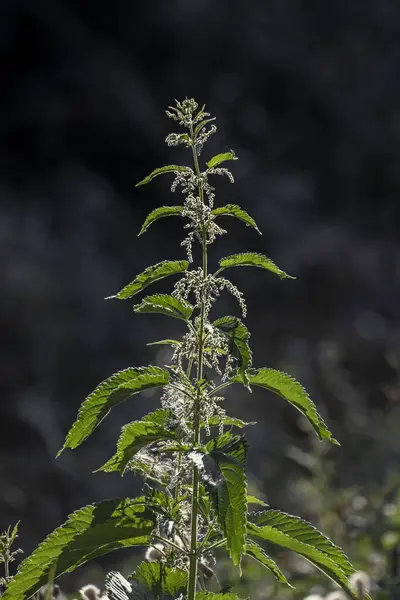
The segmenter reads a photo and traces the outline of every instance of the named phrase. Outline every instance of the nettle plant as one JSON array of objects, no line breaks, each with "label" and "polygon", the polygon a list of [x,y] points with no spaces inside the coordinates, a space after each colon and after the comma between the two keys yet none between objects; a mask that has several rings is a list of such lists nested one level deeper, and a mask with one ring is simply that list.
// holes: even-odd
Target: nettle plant
[{"label": "nettle plant", "polygon": [[[74,513],[24,561],[6,590],[4,600],[23,600],[31,596],[51,578],[72,570],[89,560],[123,547],[143,546],[147,548],[145,558],[128,581],[115,571],[106,576],[107,595],[116,600],[123,598],[158,599],[170,597],[203,600],[233,600],[237,595],[220,587],[215,572],[215,549],[224,549],[239,568],[244,554],[261,563],[283,584],[289,584],[284,574],[259,543],[264,541],[297,552],[339,585],[350,597],[357,598],[348,581],[354,569],[341,549],[311,525],[300,518],[270,508],[246,490],[246,436],[238,432],[249,424],[226,414],[223,394],[230,386],[240,385],[246,394],[255,386],[270,390],[289,402],[309,420],[319,437],[337,443],[302,386],[287,374],[270,368],[253,368],[248,329],[238,316],[213,317],[214,305],[224,289],[236,298],[243,317],[247,315],[243,293],[224,274],[232,267],[259,267],[283,278],[290,277],[264,255],[248,252],[222,257],[216,270],[209,270],[208,247],[225,231],[219,224],[220,217],[235,217],[259,233],[255,220],[236,204],[214,207],[214,188],[210,182],[214,175],[226,175],[233,183],[233,175],[220,164],[237,159],[232,151],[216,155],[200,171],[199,156],[204,144],[215,131],[214,119],[191,98],[166,111],[167,115],[185,129],[185,133],[171,133],[166,139],[168,146],[185,145],[193,155],[193,166],[170,165],[156,169],[137,186],[147,184],[158,175],[169,173],[175,175],[171,191],[181,190],[184,200],[182,205],[164,206],[152,211],[145,220],[139,236],[160,217],[179,216],[185,220],[186,237],[181,244],[186,250],[187,260],[166,260],[147,268],[112,298],[131,299],[154,282],[171,275],[182,274],[170,294],[151,294],[133,307],[136,313],[155,313],[181,320],[187,329],[179,340],[167,339],[152,343],[170,345],[174,351],[169,366],[130,367],[116,373],[101,383],[85,400],[61,450],[74,449],[81,445],[115,406],[149,388],[161,388],[161,408],[122,428],[115,453],[99,470],[124,474],[131,471],[145,479],[141,497],[108,500],[85,507]],[[201,265],[194,264],[193,251],[195,244],[201,247]]]}]

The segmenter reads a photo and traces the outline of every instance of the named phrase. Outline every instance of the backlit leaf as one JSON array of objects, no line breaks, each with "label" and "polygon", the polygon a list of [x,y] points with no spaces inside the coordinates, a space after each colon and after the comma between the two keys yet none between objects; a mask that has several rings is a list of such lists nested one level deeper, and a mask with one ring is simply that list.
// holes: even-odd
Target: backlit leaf
[{"label": "backlit leaf", "polygon": [[181,216],[184,206],[164,206],[155,209],[147,216],[138,235],[138,236],[142,235],[153,222],[161,218],[172,216]]},{"label": "backlit leaf", "polygon": [[190,303],[184,300],[181,300],[171,295],[163,294],[158,294],[146,297],[145,297],[140,304],[134,306],[135,312],[144,313],[157,313],[172,317],[186,321],[191,318],[194,308]]},{"label": "backlit leaf", "polygon": [[169,431],[158,424],[147,420],[142,421],[136,421],[123,426],[121,435],[117,443],[117,452],[98,470],[108,472],[118,471],[123,475],[129,462],[137,452],[146,446],[155,442],[163,440],[175,440],[177,436],[173,431]]},{"label": "backlit leaf", "polygon": [[165,385],[169,382],[169,375],[168,370],[153,366],[130,368],[118,372],[98,385],[94,391],[89,395],[80,408],[77,418],[67,436],[63,447],[58,454],[67,448],[73,449],[79,446],[93,431],[107,415],[111,409],[133,395],[150,388]]},{"label": "backlit leaf", "polygon": [[285,576],[279,568],[273,559],[271,559],[259,545],[253,541],[247,539],[245,553],[270,570],[279,582],[283,583],[291,587]]},{"label": "backlit leaf", "polygon": [[295,277],[290,276],[275,265],[272,260],[261,254],[255,253],[238,253],[240,254],[231,255],[220,260],[219,264],[221,268],[220,271],[230,267],[247,266],[259,267],[270,271],[278,275],[282,278],[286,278],[295,279]]},{"label": "backlit leaf", "polygon": [[[322,418],[317,411],[315,404],[310,398],[302,385],[289,375],[283,372],[267,368],[263,368],[256,370],[249,370],[247,374],[251,386],[255,386],[262,387],[271,391],[288,401],[306,417],[320,438],[321,439],[327,439],[332,443],[339,445],[338,441],[333,437]],[[232,381],[239,382],[240,380],[237,375]]]},{"label": "backlit leaf", "polygon": [[183,260],[181,261],[168,261],[166,260],[151,266],[147,268],[130,283],[116,294],[108,297],[106,299],[116,298],[119,299],[126,299],[130,298],[145,288],[152,283],[165,277],[186,271],[189,264],[188,261]]},{"label": "backlit leaf", "polygon": [[[226,433],[207,444],[208,454],[203,456],[204,467],[209,477],[207,489],[219,523],[227,540],[226,544],[234,565],[240,564],[241,557],[244,551],[245,543],[247,503],[245,466],[247,446],[243,437],[236,436]],[[214,484],[209,483],[214,480]]]},{"label": "backlit leaf", "polygon": [[229,151],[231,152],[221,153],[216,155],[212,158],[206,163],[208,168],[210,169],[215,167],[223,162],[233,160],[237,160],[237,156],[236,158],[234,151]]},{"label": "backlit leaf", "polygon": [[154,170],[146,177],[134,186],[137,187],[149,183],[153,178],[159,175],[164,173],[175,172],[175,173],[182,172],[190,172],[191,170],[188,166],[171,165],[167,165]]},{"label": "backlit leaf", "polygon": [[104,555],[119,548],[148,545],[156,520],[154,514],[146,505],[146,498],[139,498],[135,500],[127,499],[108,500],[85,507],[71,514],[66,522],[47,537],[20,565],[18,571],[2,597],[2,600],[24,600],[32,596],[40,587],[48,582],[49,574],[53,572],[55,577],[73,570],[89,560]]},{"label": "backlit leaf", "polygon": [[351,597],[355,598],[348,585],[348,577],[354,570],[348,559],[341,549],[309,523],[301,519],[276,510],[269,509],[250,514],[247,529],[249,535],[254,536],[294,551],[300,554],[342,587]]},{"label": "backlit leaf", "polygon": [[248,330],[239,318],[230,316],[225,316],[214,321],[213,326],[226,335],[229,343],[229,349],[230,353],[237,361],[239,376],[244,384],[244,385],[248,385],[248,378],[246,372],[252,361],[252,352],[248,342],[250,335]]},{"label": "backlit leaf", "polygon": [[152,562],[142,562],[135,571],[134,578],[138,580],[140,583],[144,584],[155,594],[159,594],[159,592],[168,593],[174,597],[181,591],[185,590],[187,586],[187,572],[177,568],[171,568],[162,563]]},{"label": "backlit leaf", "polygon": [[211,211],[214,216],[230,216],[234,217],[243,222],[248,226],[253,227],[257,232],[261,234],[255,221],[247,212],[237,205],[232,204],[228,204],[228,205],[221,207],[216,208]]}]

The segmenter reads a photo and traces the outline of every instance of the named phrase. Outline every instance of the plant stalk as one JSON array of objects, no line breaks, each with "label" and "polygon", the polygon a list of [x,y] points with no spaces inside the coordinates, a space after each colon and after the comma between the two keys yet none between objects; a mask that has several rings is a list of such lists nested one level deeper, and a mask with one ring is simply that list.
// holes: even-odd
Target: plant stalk
[{"label": "plant stalk", "polygon": [[[198,559],[197,552],[198,518],[199,475],[199,470],[197,466],[193,465],[192,495],[191,516],[191,538],[189,564],[189,571],[187,600],[195,600],[196,591],[197,569],[197,563]],[[200,319],[200,328],[198,340],[197,389],[197,394],[194,406],[194,447],[200,444],[200,410],[201,392],[200,383],[203,376],[203,356],[204,334],[205,300],[203,287],[201,296]],[[193,128],[190,126],[190,134],[193,141],[192,145],[194,164],[198,182],[199,195],[201,202],[204,202],[203,190],[201,182],[197,153],[193,137]],[[203,225],[202,238],[202,257],[203,283],[207,276],[207,247],[206,230]]]}]

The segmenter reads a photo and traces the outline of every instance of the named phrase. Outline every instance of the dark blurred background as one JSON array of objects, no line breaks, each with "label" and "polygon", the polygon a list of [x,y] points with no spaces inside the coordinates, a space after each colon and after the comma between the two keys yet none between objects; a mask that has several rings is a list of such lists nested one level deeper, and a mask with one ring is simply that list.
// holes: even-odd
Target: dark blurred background
[{"label": "dark blurred background", "polygon": [[[141,238],[135,237],[147,213],[158,205],[180,203],[169,190],[171,176],[156,179],[149,187],[135,189],[134,184],[159,165],[192,160],[187,150],[165,146],[165,135],[178,129],[163,112],[175,98],[194,97],[217,118],[218,131],[202,152],[202,161],[233,147],[240,160],[232,164],[236,185],[218,178],[216,204],[239,203],[256,219],[263,237],[233,219],[224,222],[229,231],[212,250],[212,258],[246,249],[264,253],[298,280],[283,280],[254,269],[232,271],[231,277],[247,296],[255,366],[270,366],[288,371],[305,385],[342,446],[333,448],[329,456],[336,464],[335,484],[339,488],[355,483],[366,489],[383,483],[389,472],[398,471],[400,451],[400,205],[400,4],[392,0],[334,0],[330,2],[290,0],[172,0],[161,2],[70,0],[2,0],[0,11],[1,77],[0,341],[1,345],[0,498],[0,530],[21,518],[20,542],[26,554],[74,509],[96,500],[139,491],[139,480],[91,472],[112,455],[120,426],[157,406],[157,394],[136,397],[118,408],[81,448],[54,459],[84,397],[102,380],[123,367],[167,362],[169,351],[156,351],[145,342],[180,334],[180,325],[161,316],[134,315],[131,302],[103,301],[149,265],[164,259],[183,258],[181,222],[171,219],[158,222]],[[263,391],[250,394],[235,388],[227,397],[227,412],[259,422],[250,432],[249,472],[253,483],[273,505],[300,512],[289,486],[299,468],[288,449],[294,446],[307,451],[310,437],[294,408]],[[217,307],[218,316],[238,309],[227,297]],[[171,280],[153,289],[168,291]]]}]

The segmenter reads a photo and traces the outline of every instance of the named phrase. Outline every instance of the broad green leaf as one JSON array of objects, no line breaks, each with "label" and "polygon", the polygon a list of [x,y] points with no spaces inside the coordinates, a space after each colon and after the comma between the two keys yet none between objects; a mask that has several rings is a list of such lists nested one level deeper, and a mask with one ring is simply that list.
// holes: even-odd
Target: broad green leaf
[{"label": "broad green leaf", "polygon": [[155,423],[146,420],[144,421],[136,421],[123,426],[121,435],[117,443],[117,452],[98,470],[108,472],[119,472],[123,475],[129,462],[137,452],[146,446],[155,442],[163,440],[175,440],[177,436],[174,432],[168,430]]},{"label": "broad green leaf", "polygon": [[156,520],[152,512],[146,505],[144,497],[136,500],[126,499],[108,500],[85,507],[71,514],[66,522],[47,537],[20,565],[17,573],[4,594],[1,600],[24,600],[32,596],[40,587],[48,582],[50,572],[54,570],[56,577],[68,571],[69,572],[91,559],[98,557],[120,548],[126,547],[147,545],[151,539],[150,535],[154,527]]},{"label": "broad green leaf", "polygon": [[247,266],[252,266],[262,268],[270,271],[278,275],[282,278],[286,278],[295,279],[295,277],[290,276],[275,265],[272,260],[261,254],[255,253],[241,253],[239,254],[231,255],[220,260],[219,264],[221,268],[220,271],[230,267]]},{"label": "broad green leaf", "polygon": [[163,339],[165,340],[161,340],[153,342],[152,342],[145,344],[149,346],[154,345],[180,345],[181,343],[180,341],[172,339]]},{"label": "broad green leaf", "polygon": [[248,343],[250,335],[248,330],[238,317],[227,316],[218,319],[214,321],[213,326],[226,335],[229,341],[229,349],[230,353],[237,361],[239,376],[244,384],[248,386],[248,378],[246,372],[252,361],[252,352]]},{"label": "broad green leaf", "polygon": [[134,577],[141,583],[145,585],[155,594],[159,594],[159,592],[168,593],[173,597],[187,587],[187,573],[180,569],[167,567],[164,563],[148,562],[142,562],[135,571]]},{"label": "broad green leaf", "polygon": [[94,391],[89,395],[80,408],[77,418],[67,436],[63,447],[59,452],[57,456],[66,448],[74,449],[82,443],[93,431],[107,415],[112,408],[135,394],[150,388],[166,385],[169,380],[168,370],[153,366],[148,367],[130,368],[118,372],[98,385]]},{"label": "broad green leaf", "polygon": [[134,306],[134,311],[141,313],[157,313],[172,317],[186,321],[189,320],[193,312],[194,308],[190,303],[184,300],[181,300],[171,295],[163,294],[157,294],[151,296],[145,297],[140,304]]},{"label": "broad green leaf", "polygon": [[287,580],[285,576],[279,568],[275,561],[269,557],[259,545],[253,541],[247,539],[245,553],[267,568],[271,571],[278,581],[292,587]]},{"label": "broad green leaf", "polygon": [[196,138],[198,134],[205,125],[212,121],[216,120],[215,116],[214,118],[205,119],[197,125],[194,131],[194,138]]},{"label": "broad green leaf", "polygon": [[341,549],[309,523],[301,519],[279,511],[269,509],[255,514],[250,514],[247,528],[248,534],[297,552],[341,586],[351,597],[355,598],[348,586],[348,577],[354,570],[348,559]]},{"label": "broad green leaf", "polygon": [[234,151],[229,151],[231,152],[222,153],[218,154],[213,157],[206,163],[208,168],[210,169],[215,167],[221,163],[227,161],[233,160],[237,160],[237,156],[236,158]]},{"label": "broad green leaf", "polygon": [[161,218],[172,216],[180,216],[184,208],[183,206],[164,206],[155,209],[147,216],[138,235],[138,236],[142,235],[153,222]]},{"label": "broad green leaf", "polygon": [[246,522],[247,505],[245,465],[247,447],[243,437],[236,436],[226,433],[206,445],[210,453],[203,457],[204,466],[211,479],[217,475],[215,485],[208,485],[208,492],[217,517],[218,522],[222,529],[227,540],[226,544],[234,565],[239,565],[245,546]]},{"label": "broad green leaf", "polygon": [[173,165],[169,165],[158,168],[154,170],[146,177],[134,186],[137,187],[149,183],[153,178],[159,175],[164,173],[173,172],[177,173],[187,171],[185,172],[189,172],[192,170],[186,166]]},{"label": "broad green leaf", "polygon": [[130,283],[116,294],[108,297],[106,299],[116,298],[119,299],[126,299],[130,298],[145,288],[152,283],[165,277],[186,271],[189,264],[188,261],[183,260],[181,261],[163,261],[147,268]]},{"label": "broad green leaf", "polygon": [[159,408],[152,412],[142,417],[142,421],[146,421],[151,422],[163,427],[167,424],[172,414],[170,409]]},{"label": "broad green leaf", "polygon": [[269,505],[264,502],[264,501],[252,495],[247,495],[247,503],[249,504],[253,504],[260,505],[266,507]]},{"label": "broad green leaf", "polygon": [[216,208],[211,211],[212,215],[217,216],[231,216],[236,218],[242,221],[248,226],[253,227],[257,232],[261,234],[261,233],[254,219],[245,211],[237,205],[233,204],[228,204],[228,205],[221,207]]},{"label": "broad green leaf", "polygon": [[[251,386],[255,386],[262,387],[271,391],[288,401],[306,417],[316,432],[320,439],[327,439],[334,444],[340,445],[328,429],[324,421],[317,411],[315,404],[310,398],[302,385],[289,375],[283,372],[267,368],[263,368],[256,370],[250,370],[248,373],[249,382]],[[232,381],[239,382],[240,380],[237,375]]]}]

